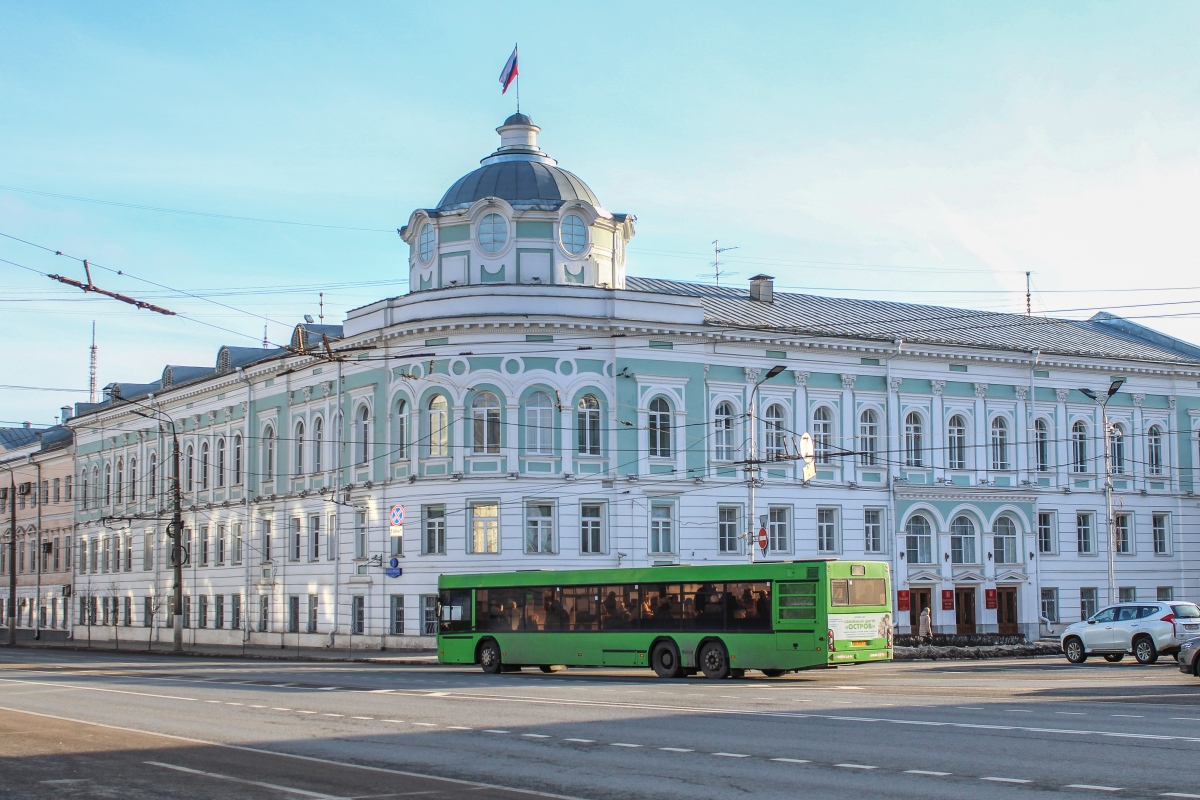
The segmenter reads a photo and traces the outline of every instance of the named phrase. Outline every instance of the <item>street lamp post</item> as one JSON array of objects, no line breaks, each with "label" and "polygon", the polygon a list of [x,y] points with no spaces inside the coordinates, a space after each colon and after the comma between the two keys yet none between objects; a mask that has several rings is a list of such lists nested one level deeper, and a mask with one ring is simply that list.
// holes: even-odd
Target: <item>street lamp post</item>
[{"label": "street lamp post", "polygon": [[762,384],[784,371],[786,367],[782,365],[772,366],[763,378],[756,382],[750,394],[747,409],[747,423],[749,427],[749,445],[746,463],[747,485],[747,523],[745,536],[749,563],[754,563],[756,508],[756,485],[759,478],[759,461],[757,455],[757,426],[755,418],[755,406],[757,393]]},{"label": "street lamp post", "polygon": [[1096,392],[1090,389],[1080,389],[1081,393],[1098,404],[1101,408],[1104,433],[1104,455],[1106,514],[1106,528],[1108,536],[1108,606],[1116,603],[1115,572],[1115,558],[1116,534],[1114,522],[1112,495],[1113,488],[1112,477],[1111,429],[1106,409],[1107,403],[1119,390],[1125,382],[1125,378],[1119,378],[1112,381],[1104,399],[1100,400]]}]

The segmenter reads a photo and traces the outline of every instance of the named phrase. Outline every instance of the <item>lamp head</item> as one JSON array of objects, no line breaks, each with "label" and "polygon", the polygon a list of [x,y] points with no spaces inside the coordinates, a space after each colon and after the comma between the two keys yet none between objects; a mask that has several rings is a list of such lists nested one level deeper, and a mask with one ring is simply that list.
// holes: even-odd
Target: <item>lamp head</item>
[{"label": "lamp head", "polygon": [[766,374],[764,380],[768,380],[776,376],[785,370],[787,368],[783,365],[774,365]]},{"label": "lamp head", "polygon": [[1079,390],[1079,391],[1088,398],[1092,400],[1096,400],[1098,395],[1092,390],[1087,388],[1083,388]]},{"label": "lamp head", "polygon": [[1115,378],[1112,382],[1107,393],[1110,398],[1117,393],[1126,381],[1126,378]]}]

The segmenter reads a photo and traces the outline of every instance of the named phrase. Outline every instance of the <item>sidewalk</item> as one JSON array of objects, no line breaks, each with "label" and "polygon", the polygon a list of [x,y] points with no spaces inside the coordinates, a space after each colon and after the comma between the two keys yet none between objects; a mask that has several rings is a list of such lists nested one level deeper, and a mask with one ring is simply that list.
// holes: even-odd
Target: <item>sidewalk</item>
[{"label": "sidewalk", "polygon": [[355,648],[352,652],[344,648],[285,647],[256,644],[241,646],[206,644],[188,644],[185,640],[183,653],[174,653],[172,641],[156,642],[148,650],[145,644],[128,643],[116,648],[111,641],[95,642],[89,647],[86,640],[68,640],[50,641],[19,637],[16,647],[26,649],[43,649],[82,652],[169,655],[216,658],[244,658],[269,660],[362,662],[413,665],[433,665],[438,663],[436,653],[431,650],[415,650]]}]

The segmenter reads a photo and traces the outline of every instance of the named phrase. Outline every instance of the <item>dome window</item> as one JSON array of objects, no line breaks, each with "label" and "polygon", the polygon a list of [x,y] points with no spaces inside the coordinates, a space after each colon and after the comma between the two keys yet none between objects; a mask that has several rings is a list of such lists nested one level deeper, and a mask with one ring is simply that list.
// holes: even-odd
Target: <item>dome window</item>
[{"label": "dome window", "polygon": [[581,218],[573,213],[564,217],[560,225],[560,238],[563,248],[573,255],[577,255],[583,251],[587,244],[586,228]]},{"label": "dome window", "polygon": [[508,230],[505,220],[498,214],[493,213],[485,215],[478,225],[478,241],[481,249],[488,253],[497,253],[504,247],[507,241]]},{"label": "dome window", "polygon": [[430,260],[433,254],[435,243],[435,234],[433,226],[429,223],[425,223],[421,228],[419,236],[418,249],[420,261],[426,264]]}]

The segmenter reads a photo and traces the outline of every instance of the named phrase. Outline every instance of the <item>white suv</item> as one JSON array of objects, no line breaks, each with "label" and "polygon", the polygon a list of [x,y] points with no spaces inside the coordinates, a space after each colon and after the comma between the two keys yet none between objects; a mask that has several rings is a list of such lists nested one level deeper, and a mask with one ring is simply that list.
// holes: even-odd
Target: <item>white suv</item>
[{"label": "white suv", "polygon": [[1123,603],[1105,608],[1086,620],[1069,626],[1061,633],[1061,643],[1064,654],[1071,663],[1083,663],[1089,655],[1103,655],[1108,662],[1118,662],[1131,651],[1140,664],[1154,664],[1160,655],[1177,655],[1184,640],[1200,635],[1200,608],[1191,603],[1157,602],[1153,603]]}]

